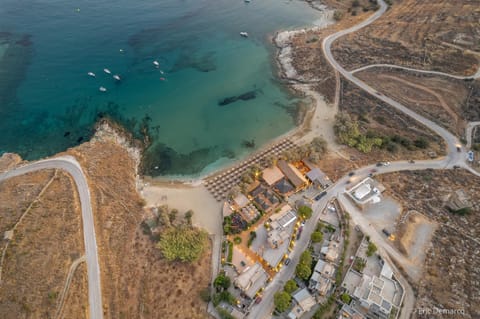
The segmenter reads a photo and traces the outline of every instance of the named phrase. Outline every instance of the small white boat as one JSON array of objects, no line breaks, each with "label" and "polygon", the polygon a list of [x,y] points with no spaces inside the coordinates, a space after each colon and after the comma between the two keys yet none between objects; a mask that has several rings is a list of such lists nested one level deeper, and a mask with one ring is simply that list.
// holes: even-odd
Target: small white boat
[{"label": "small white boat", "polygon": [[160,74],[162,74],[163,76],[164,72],[165,71],[160,70],[160,72],[159,70]]},{"label": "small white boat", "polygon": [[87,76],[96,77],[95,73],[91,72],[86,73],[89,75]]},{"label": "small white boat", "polygon": [[109,69],[105,68],[103,69],[105,73],[110,74],[111,74],[111,71]]},{"label": "small white boat", "polygon": [[247,32],[240,32],[240,35],[243,37],[247,38],[249,36]]},{"label": "small white boat", "polygon": [[247,3],[250,3],[252,1],[250,0],[243,0]]},{"label": "small white boat", "polygon": [[108,91],[107,90],[105,87],[101,86],[99,89],[99,91],[104,92]]},{"label": "small white boat", "polygon": [[153,64],[158,68],[160,66],[159,62],[155,60],[154,62],[153,60]]},{"label": "small white boat", "polygon": [[121,79],[119,75],[113,75],[113,78],[118,81],[122,80]]}]

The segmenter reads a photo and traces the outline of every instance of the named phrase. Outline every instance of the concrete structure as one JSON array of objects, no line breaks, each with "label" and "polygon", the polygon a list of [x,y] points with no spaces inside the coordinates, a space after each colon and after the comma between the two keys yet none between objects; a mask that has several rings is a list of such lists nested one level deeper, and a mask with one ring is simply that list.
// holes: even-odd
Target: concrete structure
[{"label": "concrete structure", "polygon": [[333,280],[335,271],[335,267],[330,263],[326,261],[319,259],[315,267],[314,271],[309,281],[309,289],[314,292],[318,293],[319,295],[323,296],[327,295],[333,286]]},{"label": "concrete structure", "polygon": [[310,311],[312,307],[316,304],[316,302],[312,295],[310,294],[306,288],[303,288],[292,295],[295,305],[292,309],[290,313],[288,314],[288,318],[292,319],[296,319],[301,317],[304,313]]},{"label": "concrete structure", "polygon": [[254,265],[244,270],[244,272],[234,279],[234,284],[245,293],[246,296],[252,299],[254,299],[258,291],[265,286],[268,279],[268,275],[261,265],[259,263],[255,263]]},{"label": "concrete structure", "polygon": [[335,263],[339,256],[339,253],[340,245],[338,242],[334,241],[330,241],[328,246],[326,246],[322,247],[321,252],[321,253],[325,259],[325,260],[330,262]]},{"label": "concrete structure", "polygon": [[233,209],[236,210],[240,209],[248,205],[249,201],[249,200],[244,194],[240,193],[234,198],[233,199]]},{"label": "concrete structure", "polygon": [[296,191],[303,189],[307,184],[308,182],[299,170],[292,165],[283,160],[279,160],[277,165],[278,167],[286,177],[293,185],[294,186]]},{"label": "concrete structure", "polygon": [[296,221],[297,217],[294,211],[289,205],[286,205],[281,208],[280,212],[273,214],[268,220],[268,229],[267,240],[271,248],[278,248],[278,246],[282,244],[290,238],[291,234],[287,230],[288,226]]},{"label": "concrete structure", "polygon": [[262,172],[262,177],[264,181],[265,181],[267,185],[271,186],[283,178],[284,178],[284,176],[282,172],[277,166],[272,166],[274,167],[264,169]]},{"label": "concrete structure", "polygon": [[294,186],[290,184],[286,178],[283,178],[276,183],[275,183],[274,187],[277,192],[282,195],[287,196],[288,196],[295,192],[295,190]]},{"label": "concrete structure", "polygon": [[385,190],[384,186],[369,177],[367,177],[349,190],[347,193],[354,201],[354,202],[360,206],[363,206],[369,203],[376,203],[380,202],[381,198],[381,193]]},{"label": "concrete structure", "polygon": [[318,168],[312,168],[306,175],[307,179],[314,185],[317,187],[325,189],[325,188],[329,187],[332,183],[328,176]]},{"label": "concrete structure", "polygon": [[354,307],[357,312],[361,313],[368,318],[377,319],[388,319],[393,308],[393,307],[400,308],[401,302],[403,298],[403,290],[399,284],[393,279],[393,272],[389,265],[385,263],[382,267],[379,276],[362,274],[359,284],[353,287],[351,286],[344,286],[356,302]]}]

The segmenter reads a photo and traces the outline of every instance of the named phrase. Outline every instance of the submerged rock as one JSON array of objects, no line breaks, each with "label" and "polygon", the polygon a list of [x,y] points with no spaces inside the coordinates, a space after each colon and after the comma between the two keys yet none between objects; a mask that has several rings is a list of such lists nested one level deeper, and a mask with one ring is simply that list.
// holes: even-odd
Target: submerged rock
[{"label": "submerged rock", "polygon": [[228,97],[218,102],[218,105],[223,106],[236,102],[238,100],[242,100],[244,101],[248,100],[255,99],[257,94],[255,90],[251,91],[249,91],[240,95],[236,96]]}]

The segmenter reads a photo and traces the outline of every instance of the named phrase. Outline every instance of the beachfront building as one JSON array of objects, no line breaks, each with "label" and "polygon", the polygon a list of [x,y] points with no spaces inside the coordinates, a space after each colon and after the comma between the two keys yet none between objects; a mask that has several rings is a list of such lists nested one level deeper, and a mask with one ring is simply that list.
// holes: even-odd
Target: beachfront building
[{"label": "beachfront building", "polygon": [[308,182],[301,172],[294,166],[292,164],[288,163],[284,160],[279,160],[277,165],[278,167],[288,180],[294,187],[296,192],[297,191],[304,189],[308,184]]},{"label": "beachfront building", "polygon": [[270,212],[270,211],[278,206],[281,202],[275,193],[270,189],[263,185],[259,185],[258,187],[253,190],[250,194],[253,200],[260,209],[266,212]]},{"label": "beachfront building", "polygon": [[326,174],[315,165],[307,160],[302,161],[309,170],[306,174],[305,176],[309,182],[313,184],[315,187],[325,189],[329,187],[332,183],[332,182]]},{"label": "beachfront building", "polygon": [[272,186],[279,181],[285,177],[281,170],[276,166],[275,166],[264,169],[262,172],[262,178],[268,186]]},{"label": "beachfront building", "polygon": [[240,289],[248,298],[253,299],[255,298],[258,291],[265,286],[269,277],[267,273],[259,263],[256,263],[252,266],[247,268],[238,276],[234,280],[234,285]]},{"label": "beachfront building", "polygon": [[313,297],[308,291],[305,287],[292,295],[293,300],[295,304],[294,306],[288,315],[288,319],[295,319],[299,318],[305,313],[311,310],[312,308],[316,303],[315,299]]},{"label": "beachfront building", "polygon": [[268,219],[268,223],[267,225],[268,229],[267,236],[267,240],[271,248],[277,248],[281,245],[286,241],[288,241],[291,235],[290,226],[296,221],[297,217],[291,206],[285,204],[278,213],[274,214]]}]

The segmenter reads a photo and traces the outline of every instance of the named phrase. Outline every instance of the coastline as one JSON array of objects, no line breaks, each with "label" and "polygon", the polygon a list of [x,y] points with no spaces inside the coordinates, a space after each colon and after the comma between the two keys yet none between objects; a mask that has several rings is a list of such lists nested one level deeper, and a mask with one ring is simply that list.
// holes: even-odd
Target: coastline
[{"label": "coastline", "polygon": [[[292,30],[285,30],[277,31],[270,39],[276,51],[272,61],[275,65],[278,79],[282,82],[286,90],[294,91],[294,94],[302,97],[306,105],[306,110],[299,122],[288,131],[271,139],[254,150],[247,155],[236,159],[227,163],[223,163],[211,170],[203,171],[195,175],[174,175],[158,176],[154,177],[150,176],[143,176],[142,179],[152,185],[157,185],[163,187],[184,187],[189,188],[198,186],[211,176],[215,175],[222,171],[227,170],[238,165],[249,158],[261,152],[270,146],[284,139],[289,138],[296,142],[304,143],[316,136],[321,136],[326,139],[329,143],[334,142],[333,128],[332,125],[337,110],[333,105],[329,105],[321,95],[310,88],[307,80],[298,73],[292,63],[293,43],[290,42],[294,36],[299,34],[322,29],[334,23],[333,15],[334,11],[329,9],[324,5],[316,5],[315,2],[308,2],[312,9],[320,12],[319,18],[315,21],[313,26]],[[215,166],[215,162],[209,165]]]}]

